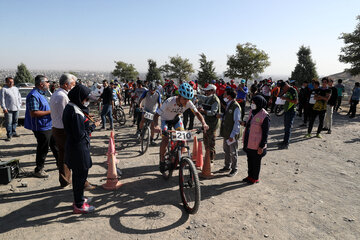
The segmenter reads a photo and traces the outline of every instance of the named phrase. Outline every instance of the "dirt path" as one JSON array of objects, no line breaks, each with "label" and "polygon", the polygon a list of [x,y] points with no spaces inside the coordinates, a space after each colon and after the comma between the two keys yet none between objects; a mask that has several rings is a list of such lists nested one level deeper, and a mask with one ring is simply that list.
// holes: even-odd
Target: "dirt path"
[{"label": "dirt path", "polygon": [[[239,174],[232,178],[217,173],[214,179],[201,181],[202,200],[199,212],[195,215],[187,215],[183,209],[178,189],[177,174],[168,181],[164,181],[158,172],[158,147],[151,147],[145,155],[139,155],[139,147],[134,138],[135,128],[130,126],[129,120],[125,127],[116,129],[115,141],[118,154],[119,166],[123,170],[122,187],[116,191],[106,191],[99,187],[86,195],[94,197],[95,213],[80,216],[72,214],[72,189],[59,189],[57,170],[54,158],[49,153],[45,168],[51,174],[47,180],[30,177],[17,178],[7,185],[0,185],[0,239],[170,239],[356,239],[360,239],[360,129],[359,118],[351,120],[342,115],[335,114],[333,131],[331,135],[324,134],[322,139],[304,139],[305,129],[299,128],[300,120],[297,116],[292,137],[293,142],[288,150],[277,150],[276,144],[283,136],[282,118],[272,116],[268,153],[263,160],[259,184],[248,186],[240,181],[247,175],[246,156],[240,150],[239,163]],[[26,173],[31,172],[35,165],[35,139],[32,132],[20,127],[18,132],[23,136],[13,139],[10,143],[0,140],[0,157],[3,161],[19,157],[22,170]],[[95,131],[92,137],[92,153],[93,165],[89,173],[89,181],[100,186],[106,179],[105,156],[107,149],[109,132]],[[216,160],[212,168],[213,173],[223,166],[222,140],[218,137]],[[21,187],[21,183],[26,183],[28,187]]]}]

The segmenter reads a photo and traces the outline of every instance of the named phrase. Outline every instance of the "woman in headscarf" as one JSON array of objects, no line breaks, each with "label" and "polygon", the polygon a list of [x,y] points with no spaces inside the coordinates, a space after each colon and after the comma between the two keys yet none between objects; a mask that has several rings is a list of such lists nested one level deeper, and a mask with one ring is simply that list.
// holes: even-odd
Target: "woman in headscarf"
[{"label": "woman in headscarf", "polygon": [[264,109],[267,105],[267,102],[264,97],[260,95],[257,95],[252,98],[251,103],[251,108],[248,119],[247,121],[241,124],[245,127],[243,143],[243,150],[247,153],[248,171],[248,176],[242,180],[250,184],[258,183],[262,157],[266,155],[266,150],[269,127],[270,127],[270,118],[268,112]]},{"label": "woman in headscarf", "polygon": [[98,127],[101,122],[93,122],[89,116],[89,110],[87,107],[89,103],[89,95],[91,90],[84,86],[79,84],[74,87],[68,94],[70,102],[66,106],[63,113],[63,121],[66,134],[65,155],[65,162],[72,171],[72,178],[74,199],[73,210],[74,213],[87,213],[95,210],[94,206],[89,206],[90,198],[84,198],[84,185],[88,175],[88,171],[92,165],[92,161],[90,155],[90,135],[97,125]]}]

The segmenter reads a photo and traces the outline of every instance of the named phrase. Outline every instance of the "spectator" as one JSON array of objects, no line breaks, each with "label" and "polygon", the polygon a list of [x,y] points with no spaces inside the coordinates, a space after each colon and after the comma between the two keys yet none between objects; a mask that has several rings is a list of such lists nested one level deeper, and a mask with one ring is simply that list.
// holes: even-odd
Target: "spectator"
[{"label": "spectator", "polygon": [[95,207],[89,205],[91,198],[84,198],[84,186],[88,176],[88,172],[92,165],[92,161],[90,155],[90,134],[95,128],[95,127],[100,125],[100,122],[93,122],[89,116],[89,111],[87,107],[89,103],[89,99],[90,89],[82,85],[77,85],[69,92],[68,96],[70,101],[66,106],[63,113],[63,123],[66,134],[65,155],[65,161],[68,167],[72,170],[73,188],[74,199],[73,208],[73,213],[87,213],[95,210]]},{"label": "spectator", "polygon": [[327,130],[327,134],[331,134],[332,121],[334,105],[335,107],[337,100],[337,94],[338,90],[333,85],[333,81],[334,80],[330,79],[328,81],[328,87],[331,91],[331,95],[330,98],[327,103],[325,118],[323,131],[324,130]]},{"label": "spectator", "polygon": [[77,78],[71,74],[68,73],[61,75],[59,80],[60,88],[54,92],[50,100],[51,115],[52,123],[52,134],[55,140],[58,151],[57,165],[59,172],[59,178],[60,186],[64,188],[71,183],[71,173],[64,160],[66,136],[62,119],[63,111],[65,107],[69,102],[68,93],[71,89],[75,86]]},{"label": "spectator", "polygon": [[199,102],[202,107],[198,109],[200,113],[204,115],[205,122],[210,128],[205,132],[203,136],[205,149],[210,150],[210,159],[212,162],[215,158],[216,153],[215,148],[216,136],[215,138],[216,130],[220,127],[220,122],[216,115],[220,113],[220,108],[221,108],[219,99],[216,95],[216,86],[210,84],[205,90],[205,96],[198,95]]},{"label": "spectator", "polygon": [[322,130],[325,114],[326,112],[327,102],[329,99],[331,94],[331,90],[327,88],[328,80],[327,78],[323,78],[322,81],[322,87],[316,90],[315,91],[315,95],[314,97],[315,103],[313,107],[312,116],[311,116],[308,128],[308,131],[305,137],[310,139],[313,126],[314,123],[317,116],[319,116],[319,123],[316,136],[318,138],[322,138],[320,134]]},{"label": "spectator", "polygon": [[103,106],[101,114],[102,124],[102,130],[105,130],[106,122],[106,116],[108,116],[110,123],[110,128],[106,129],[108,130],[112,130],[114,129],[113,124],[112,108],[113,106],[113,90],[109,85],[107,80],[103,80],[103,86],[104,88],[103,92],[100,97],[101,98],[103,99]]},{"label": "spectator", "polygon": [[36,160],[36,167],[34,171],[34,176],[41,178],[47,178],[49,175],[45,172],[44,167],[45,159],[46,159],[49,147],[50,146],[56,161],[58,158],[57,150],[55,146],[55,142],[51,132],[52,124],[50,106],[45,96],[45,92],[49,90],[49,80],[43,75],[37,75],[35,78],[35,88],[27,95],[26,100],[26,108],[24,126],[27,129],[32,130],[37,141]]},{"label": "spectator", "polygon": [[7,137],[4,141],[10,141],[12,137],[17,137],[21,136],[16,133],[16,129],[18,121],[18,114],[20,109],[21,103],[21,96],[19,91],[17,87],[14,86],[14,79],[11,77],[7,77],[5,80],[6,84],[0,91],[0,105],[3,110],[6,123],[5,123],[7,135]]},{"label": "spectator", "polygon": [[271,104],[271,109],[270,113],[273,113],[274,111],[275,106],[276,104],[276,100],[280,93],[280,88],[278,84],[279,83],[279,81],[271,91],[271,96],[270,100]]},{"label": "spectator", "polygon": [[223,147],[225,154],[225,165],[219,172],[230,172],[227,176],[232,177],[236,175],[238,171],[237,166],[237,159],[238,155],[237,151],[238,145],[238,141],[240,130],[240,122],[241,112],[240,107],[236,101],[236,91],[232,88],[227,88],[224,95],[224,99],[227,104],[225,111],[222,117],[221,127],[220,130],[220,134],[223,138]]},{"label": "spectator", "polygon": [[270,124],[270,119],[269,115],[264,108],[267,104],[266,100],[260,95],[258,95],[252,98],[251,108],[247,122],[242,123],[245,127],[243,142],[243,150],[247,153],[248,172],[248,176],[242,181],[252,184],[259,182],[259,176],[261,165],[261,160],[266,154],[267,141]]},{"label": "spectator", "polygon": [[350,118],[354,118],[356,114],[356,107],[359,102],[360,92],[360,83],[358,82],[356,82],[352,92],[352,95],[349,101],[350,105],[350,107],[349,111],[347,115],[350,115]]},{"label": "spectator", "polygon": [[300,127],[306,127],[307,125],[307,121],[310,121],[310,119],[313,113],[313,107],[316,101],[315,101],[314,97],[319,88],[320,83],[316,80],[314,80],[313,82],[312,80],[313,89],[308,88],[309,90],[309,91],[306,104],[304,108],[304,119],[303,124],[300,125]]},{"label": "spectator", "polygon": [[296,90],[291,86],[290,86],[288,82],[281,82],[281,93],[282,91],[281,99],[285,100],[286,101],[284,105],[284,136],[283,142],[279,143],[279,149],[288,149],[289,144],[290,142],[291,130],[293,123],[295,115],[295,107],[298,102],[298,94]]},{"label": "spectator", "polygon": [[245,79],[241,79],[240,83],[237,89],[237,97],[236,99],[239,104],[241,108],[241,121],[243,121],[245,114],[245,110],[247,94],[248,94],[248,88],[244,85],[246,84],[246,80]]},{"label": "spectator", "polygon": [[334,109],[335,112],[337,112],[341,105],[343,94],[345,91],[345,87],[342,83],[342,79],[338,79],[338,84],[334,86],[337,90],[337,100],[336,105]]},{"label": "spectator", "polygon": [[236,90],[237,88],[237,87],[233,79],[230,81],[230,87]]}]

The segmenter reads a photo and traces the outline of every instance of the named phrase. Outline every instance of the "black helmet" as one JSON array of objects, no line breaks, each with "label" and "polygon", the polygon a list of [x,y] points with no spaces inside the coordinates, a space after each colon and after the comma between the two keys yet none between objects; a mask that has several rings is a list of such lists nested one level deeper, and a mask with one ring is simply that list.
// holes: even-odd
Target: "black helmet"
[{"label": "black helmet", "polygon": [[156,86],[155,82],[151,82],[148,84],[148,88],[151,92],[152,91],[156,90]]}]

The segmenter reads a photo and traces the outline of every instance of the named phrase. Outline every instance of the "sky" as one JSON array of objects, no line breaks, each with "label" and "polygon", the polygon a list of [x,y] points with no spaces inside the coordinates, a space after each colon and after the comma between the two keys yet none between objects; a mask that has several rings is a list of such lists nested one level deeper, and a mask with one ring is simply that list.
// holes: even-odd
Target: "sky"
[{"label": "sky", "polygon": [[300,1],[290,0],[259,0],[255,1],[245,0],[78,0],[0,0],[0,69],[15,69],[22,61],[30,69],[76,71],[80,70],[103,71],[111,71],[115,68],[114,60],[133,64],[139,72],[147,72],[149,59],[155,60],[159,66],[169,62],[169,57],[178,55],[190,60],[195,70],[199,69],[199,54],[204,53],[208,60],[213,60],[216,72],[221,75],[227,68],[226,62],[229,55],[235,54],[237,44],[251,43],[268,54],[271,65],[265,70],[264,75],[290,75],[297,62],[296,54],[301,45],[310,47],[319,75],[326,75],[341,72],[348,66],[338,61],[340,50],[344,45],[343,40],[338,39],[342,32],[353,32],[357,23],[356,16],[360,14],[360,0],[304,0]]}]

